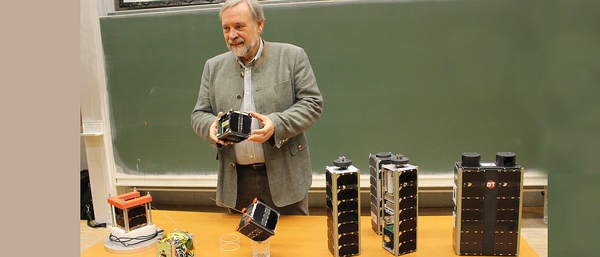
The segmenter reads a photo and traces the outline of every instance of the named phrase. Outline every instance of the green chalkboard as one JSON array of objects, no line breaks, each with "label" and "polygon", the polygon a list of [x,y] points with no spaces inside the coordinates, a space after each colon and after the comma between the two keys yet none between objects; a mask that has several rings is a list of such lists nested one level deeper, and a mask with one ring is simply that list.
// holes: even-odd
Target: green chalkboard
[{"label": "green chalkboard", "polygon": [[[289,42],[303,47],[309,56],[324,98],[323,116],[307,133],[310,143],[313,172],[320,173],[340,155],[347,156],[359,169],[368,170],[368,154],[384,151],[405,154],[423,174],[451,172],[453,163],[460,160],[461,152],[474,151],[482,153],[482,159],[493,161],[496,151],[511,151],[517,154],[517,161],[528,170],[549,171],[565,159],[577,160],[581,153],[576,142],[583,141],[582,133],[588,120],[600,116],[598,109],[579,104],[592,98],[598,87],[585,81],[570,83],[575,79],[585,80],[586,73],[572,79],[554,64],[561,55],[553,52],[570,43],[593,44],[584,39],[563,38],[545,24],[554,20],[551,10],[533,1],[388,1],[356,2],[351,1],[285,5],[277,4],[265,5],[266,22],[263,38],[268,41]],[[209,58],[227,50],[221,33],[218,8],[103,17],[100,21],[105,60],[115,157],[119,171],[130,174],[205,174],[217,172],[216,151],[195,135],[190,126],[190,113],[196,101],[203,64]],[[547,41],[551,36],[563,41]]]}]

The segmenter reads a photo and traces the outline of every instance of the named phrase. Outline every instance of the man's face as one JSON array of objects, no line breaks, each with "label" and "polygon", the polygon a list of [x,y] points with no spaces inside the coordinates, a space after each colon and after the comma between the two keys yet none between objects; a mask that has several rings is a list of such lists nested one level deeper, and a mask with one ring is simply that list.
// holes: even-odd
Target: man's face
[{"label": "man's face", "polygon": [[243,2],[223,11],[221,17],[224,36],[228,48],[233,52],[235,56],[242,57],[245,61],[249,61],[256,55],[259,46],[258,41],[264,25],[264,21],[255,22],[252,18],[248,5],[244,2]]}]

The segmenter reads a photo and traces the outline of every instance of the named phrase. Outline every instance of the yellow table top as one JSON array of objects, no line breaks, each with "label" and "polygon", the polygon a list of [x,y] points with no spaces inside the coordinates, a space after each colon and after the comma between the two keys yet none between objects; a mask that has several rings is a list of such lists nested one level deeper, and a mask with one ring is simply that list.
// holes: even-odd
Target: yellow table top
[{"label": "yellow table top", "polygon": [[[252,256],[250,239],[235,231],[242,214],[171,211],[164,211],[152,210],[153,222],[157,228],[163,229],[166,233],[177,231],[186,231],[194,236],[195,257],[208,256],[212,257],[227,256]],[[312,256],[332,256],[327,247],[327,216],[281,216],[277,224],[274,236],[270,237],[271,256],[275,257]],[[452,246],[452,216],[418,216],[417,251],[401,256],[414,257],[423,256],[432,257],[457,256]],[[375,233],[371,227],[370,216],[361,216],[361,256],[394,256],[382,247],[382,236]],[[145,250],[133,253],[115,253],[107,251],[102,240],[81,254],[80,257],[93,256],[110,256],[145,257],[156,256],[156,246],[149,247]],[[230,252],[221,251],[219,245],[219,237],[226,234],[238,234],[240,238],[240,248]],[[538,256],[528,243],[521,236],[519,257]]]}]

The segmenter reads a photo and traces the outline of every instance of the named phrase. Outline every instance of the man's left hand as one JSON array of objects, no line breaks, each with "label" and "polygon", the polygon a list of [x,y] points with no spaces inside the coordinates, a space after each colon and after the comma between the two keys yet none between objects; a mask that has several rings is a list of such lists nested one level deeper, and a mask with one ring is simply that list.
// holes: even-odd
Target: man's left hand
[{"label": "man's left hand", "polygon": [[256,119],[260,122],[263,127],[260,129],[253,130],[251,131],[251,135],[247,140],[259,143],[263,143],[267,141],[274,133],[274,124],[272,121],[268,116],[259,114],[251,111],[252,112],[248,112],[252,115],[252,117]]}]

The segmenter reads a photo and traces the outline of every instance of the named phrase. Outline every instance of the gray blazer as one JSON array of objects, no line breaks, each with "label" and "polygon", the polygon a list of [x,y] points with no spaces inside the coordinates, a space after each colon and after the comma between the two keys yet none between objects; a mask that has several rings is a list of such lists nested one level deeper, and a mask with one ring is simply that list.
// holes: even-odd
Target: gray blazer
[{"label": "gray blazer", "polygon": [[[307,55],[303,49],[293,45],[281,43],[270,43],[265,41],[262,55],[256,62],[252,76],[253,94],[257,113],[267,115],[273,121],[275,129],[274,135],[263,145],[270,188],[275,205],[281,207],[303,200],[312,183],[312,172],[307,138],[303,132],[318,120],[322,112],[323,100]],[[231,206],[235,206],[237,191],[237,180],[235,158],[233,147],[218,145],[209,138],[209,130],[218,113],[241,109],[243,90],[242,68],[237,62],[233,54],[229,51],[206,61],[204,68],[197,102],[191,116],[192,127],[201,138],[217,149],[218,169],[217,200]]]}]

